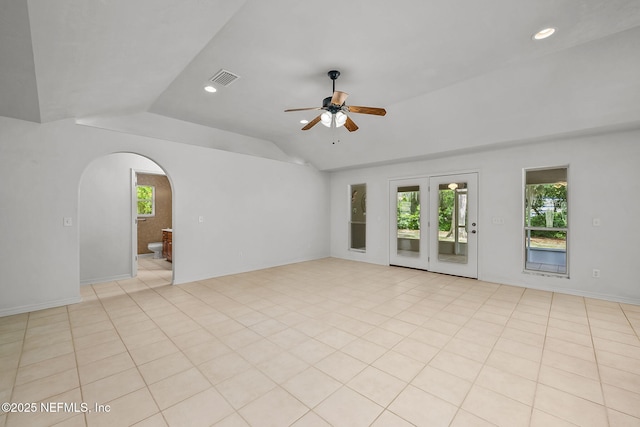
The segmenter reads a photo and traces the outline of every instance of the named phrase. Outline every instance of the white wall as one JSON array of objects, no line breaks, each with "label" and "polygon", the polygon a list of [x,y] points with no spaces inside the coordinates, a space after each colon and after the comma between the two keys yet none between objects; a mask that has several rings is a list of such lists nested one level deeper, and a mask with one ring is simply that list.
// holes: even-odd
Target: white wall
[{"label": "white wall", "polygon": [[132,268],[133,247],[132,242],[132,193],[131,170],[154,172],[163,172],[153,161],[139,155],[128,153],[117,153],[98,158],[89,164],[82,176],[80,185],[78,221],[80,245],[80,284],[98,283],[132,277],[133,273]]},{"label": "white wall", "polygon": [[[389,179],[415,176],[434,175],[473,170],[479,172],[479,280],[530,287],[640,304],[640,277],[636,266],[640,259],[639,234],[635,223],[640,207],[640,131],[632,131],[538,143],[444,158],[331,173],[331,256],[382,264],[389,263]],[[570,234],[569,249],[570,279],[523,273],[522,247],[523,243],[522,219],[523,215],[522,168],[554,166],[569,164],[569,206]],[[367,250],[365,254],[348,251],[348,185],[367,183]],[[492,217],[504,218],[504,225],[492,225]],[[591,271],[596,268],[601,270],[601,278],[593,279]],[[601,227],[592,227],[593,218],[601,218]]]},{"label": "white wall", "polygon": [[[82,174],[94,160],[116,152],[133,152],[152,159],[165,170],[172,183],[174,210],[174,282],[178,284],[201,279],[327,256],[329,252],[328,226],[329,216],[328,177],[310,167],[77,125],[68,120],[38,124],[0,117],[0,304],[0,316],[79,301],[80,266],[79,191]],[[63,217],[72,217],[73,227],[63,227]],[[206,220],[198,223],[199,215]]]}]

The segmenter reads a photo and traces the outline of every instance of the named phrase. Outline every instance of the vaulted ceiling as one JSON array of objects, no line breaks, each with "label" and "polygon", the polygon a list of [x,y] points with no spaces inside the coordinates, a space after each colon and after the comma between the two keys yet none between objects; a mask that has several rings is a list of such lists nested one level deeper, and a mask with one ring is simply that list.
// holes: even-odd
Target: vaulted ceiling
[{"label": "vaulted ceiling", "polygon": [[[636,0],[397,0],[354,0],[327,3],[296,0],[3,0],[0,6],[0,115],[42,123],[74,117],[78,123],[272,158],[309,163],[323,171],[479,150],[562,136],[640,127],[640,2]],[[327,70],[341,70],[335,89],[350,93],[347,104],[386,108],[386,117],[350,114],[360,128],[357,132],[318,126],[303,132],[299,120],[314,118],[318,111],[283,113],[286,108],[317,107],[333,92]],[[239,76],[235,82],[211,95],[202,89],[221,68]],[[557,27],[555,36],[535,42],[531,35],[545,27]]]}]

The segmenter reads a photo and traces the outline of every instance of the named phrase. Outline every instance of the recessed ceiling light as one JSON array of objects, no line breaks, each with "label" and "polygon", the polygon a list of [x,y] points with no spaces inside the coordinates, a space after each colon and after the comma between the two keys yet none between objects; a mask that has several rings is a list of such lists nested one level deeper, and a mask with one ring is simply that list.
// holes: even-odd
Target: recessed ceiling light
[{"label": "recessed ceiling light", "polygon": [[540,30],[532,36],[534,40],[541,40],[549,37],[555,33],[556,29],[552,27],[551,27]]},{"label": "recessed ceiling light", "polygon": [[208,85],[204,87],[204,90],[210,93],[214,93],[218,90],[213,86],[211,85]]},{"label": "recessed ceiling light", "polygon": [[308,120],[304,119],[299,121],[301,122],[299,123],[304,124],[308,124],[309,122]]}]

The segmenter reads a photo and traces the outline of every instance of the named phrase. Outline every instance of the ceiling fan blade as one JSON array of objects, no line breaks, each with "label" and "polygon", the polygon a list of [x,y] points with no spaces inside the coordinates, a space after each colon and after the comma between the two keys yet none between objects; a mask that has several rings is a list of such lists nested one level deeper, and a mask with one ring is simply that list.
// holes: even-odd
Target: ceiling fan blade
[{"label": "ceiling fan blade", "polygon": [[350,132],[356,131],[358,128],[358,127],[353,120],[349,117],[348,116],[344,125],[346,129]]},{"label": "ceiling fan blade", "polygon": [[369,107],[357,106],[348,106],[349,111],[353,113],[367,114],[383,116],[386,115],[386,110],[382,108]]},{"label": "ceiling fan blade", "polygon": [[304,130],[308,130],[310,129],[318,123],[321,119],[321,115],[318,115],[317,117],[312,120],[301,129]]},{"label": "ceiling fan blade", "polygon": [[313,110],[319,110],[323,108],[321,107],[311,107],[307,108],[303,108],[291,109],[283,110],[286,112],[302,111]]},{"label": "ceiling fan blade", "polygon": [[348,93],[343,92],[339,91],[335,91],[332,97],[331,102],[333,104],[341,106],[345,101],[349,95]]}]

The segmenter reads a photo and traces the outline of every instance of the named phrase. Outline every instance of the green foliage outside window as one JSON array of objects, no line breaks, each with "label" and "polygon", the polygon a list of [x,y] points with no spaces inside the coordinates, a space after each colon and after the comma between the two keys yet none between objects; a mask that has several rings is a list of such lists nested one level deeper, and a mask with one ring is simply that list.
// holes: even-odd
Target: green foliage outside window
[{"label": "green foliage outside window", "polygon": [[[560,228],[567,228],[567,189],[566,185],[556,184],[536,184],[526,186],[526,198],[527,206],[526,210],[525,225],[533,227]],[[543,237],[564,239],[565,231],[550,230],[548,231],[538,231],[539,237]]]},{"label": "green foliage outside window", "polygon": [[411,191],[409,192],[404,192],[398,193],[397,214],[397,228],[400,230],[420,230],[420,210],[419,191]]},{"label": "green foliage outside window", "polygon": [[440,190],[439,195],[440,199],[439,204],[438,218],[439,222],[439,231],[451,231],[452,222],[454,211],[454,203],[455,191],[451,190]]},{"label": "green foliage outside window", "polygon": [[154,187],[150,186],[139,185],[137,188],[137,215],[154,215],[154,205],[153,200]]}]

